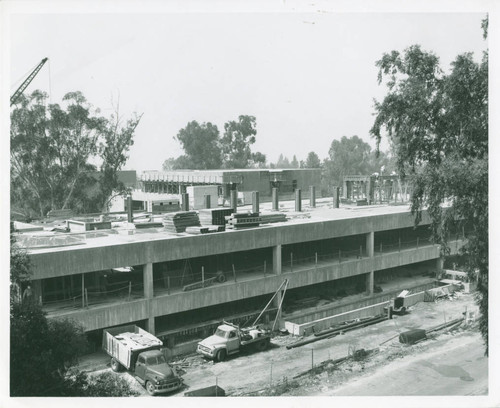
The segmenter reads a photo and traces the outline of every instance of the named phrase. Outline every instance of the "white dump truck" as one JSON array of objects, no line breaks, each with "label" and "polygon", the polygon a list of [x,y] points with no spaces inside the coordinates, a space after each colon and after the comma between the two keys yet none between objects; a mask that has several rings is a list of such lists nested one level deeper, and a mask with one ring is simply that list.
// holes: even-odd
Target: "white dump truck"
[{"label": "white dump truck", "polygon": [[271,330],[262,329],[257,326],[248,327],[244,328],[240,328],[232,323],[225,322],[221,325],[219,325],[214,334],[206,338],[199,343],[196,352],[207,358],[217,361],[223,361],[229,355],[235,354],[239,352],[244,348],[253,347],[257,350],[262,351],[266,349],[270,344],[271,334]]},{"label": "white dump truck", "polygon": [[127,325],[107,329],[103,331],[103,342],[102,346],[111,358],[111,368],[117,372],[125,369],[131,372],[137,380],[146,388],[147,392],[151,395],[170,392],[179,389],[182,385],[182,379],[176,372],[167,362],[161,349],[163,345],[162,341],[143,329],[135,325]]}]

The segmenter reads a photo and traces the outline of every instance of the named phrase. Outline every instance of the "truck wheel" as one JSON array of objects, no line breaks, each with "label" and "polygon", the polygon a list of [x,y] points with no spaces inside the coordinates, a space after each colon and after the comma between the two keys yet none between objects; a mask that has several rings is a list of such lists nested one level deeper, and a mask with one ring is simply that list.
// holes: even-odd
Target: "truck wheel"
[{"label": "truck wheel", "polygon": [[402,307],[400,313],[402,315],[404,315],[406,312],[406,308],[404,307]]},{"label": "truck wheel", "polygon": [[220,350],[217,352],[216,359],[216,360],[220,362],[225,360],[226,356],[226,350]]},{"label": "truck wheel", "polygon": [[264,340],[260,341],[255,344],[255,348],[259,351],[263,351],[266,350],[269,344],[268,338]]},{"label": "truck wheel", "polygon": [[122,369],[122,365],[114,358],[112,358],[111,361],[111,366],[112,370],[116,372],[120,372]]},{"label": "truck wheel", "polygon": [[152,382],[148,381],[147,381],[145,385],[145,387],[149,395],[155,395],[155,388]]}]

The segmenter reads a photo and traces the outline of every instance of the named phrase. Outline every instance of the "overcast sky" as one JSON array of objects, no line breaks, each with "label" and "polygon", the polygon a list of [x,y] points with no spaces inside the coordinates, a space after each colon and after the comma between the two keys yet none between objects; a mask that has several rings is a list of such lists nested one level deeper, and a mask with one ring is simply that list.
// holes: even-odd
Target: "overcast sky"
[{"label": "overcast sky", "polygon": [[257,117],[257,141],[253,149],[265,153],[269,161],[276,161],[281,152],[290,158],[295,154],[300,161],[312,150],[322,159],[326,157],[332,140],[355,134],[374,146],[368,132],[373,122],[373,98],[382,99],[386,89],[378,85],[375,63],[384,53],[417,44],[438,54],[446,71],[457,54],[471,51],[479,61],[488,43],[482,39],[481,21],[486,13],[371,13],[299,12],[287,8],[287,12],[235,13],[180,13],[110,14],[78,13],[13,15],[11,21],[10,75],[12,92],[29,71],[45,56],[50,60],[27,90],[42,89],[50,93],[52,102],[60,102],[65,92],[81,90],[89,101],[107,115],[111,114],[111,100],[119,97],[121,112],[126,119],[134,112],[145,114],[137,130],[126,168],[140,170],[159,169],[166,158],[183,154],[180,145],[172,139],[189,121],[212,122],[223,132],[223,124],[245,113]]}]

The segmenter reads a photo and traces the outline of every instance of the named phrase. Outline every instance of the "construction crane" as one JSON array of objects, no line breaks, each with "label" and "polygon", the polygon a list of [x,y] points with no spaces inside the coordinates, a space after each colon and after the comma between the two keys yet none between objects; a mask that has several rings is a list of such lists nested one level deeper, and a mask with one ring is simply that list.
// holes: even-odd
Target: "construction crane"
[{"label": "construction crane", "polygon": [[44,58],[23,82],[14,93],[11,97],[10,100],[10,106],[11,106],[16,103],[16,102],[20,96],[35,77],[41,69],[48,59],[49,58]]}]

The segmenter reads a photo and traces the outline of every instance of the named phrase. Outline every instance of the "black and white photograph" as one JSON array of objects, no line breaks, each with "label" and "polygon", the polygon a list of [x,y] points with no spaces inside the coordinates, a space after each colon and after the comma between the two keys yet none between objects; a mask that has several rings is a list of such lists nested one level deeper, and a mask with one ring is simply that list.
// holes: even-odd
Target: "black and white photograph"
[{"label": "black and white photograph", "polygon": [[[494,1],[417,2],[363,1],[135,1],[6,1],[0,4],[1,32],[2,228],[3,344],[2,406],[129,406],[141,404],[185,406],[232,404],[277,406],[500,407],[498,360],[497,276],[489,275],[489,263],[498,266],[494,246],[499,237],[495,208],[500,196],[494,176],[498,147],[496,110],[498,106],[498,3]],[[233,403],[212,398],[238,397]]]}]

